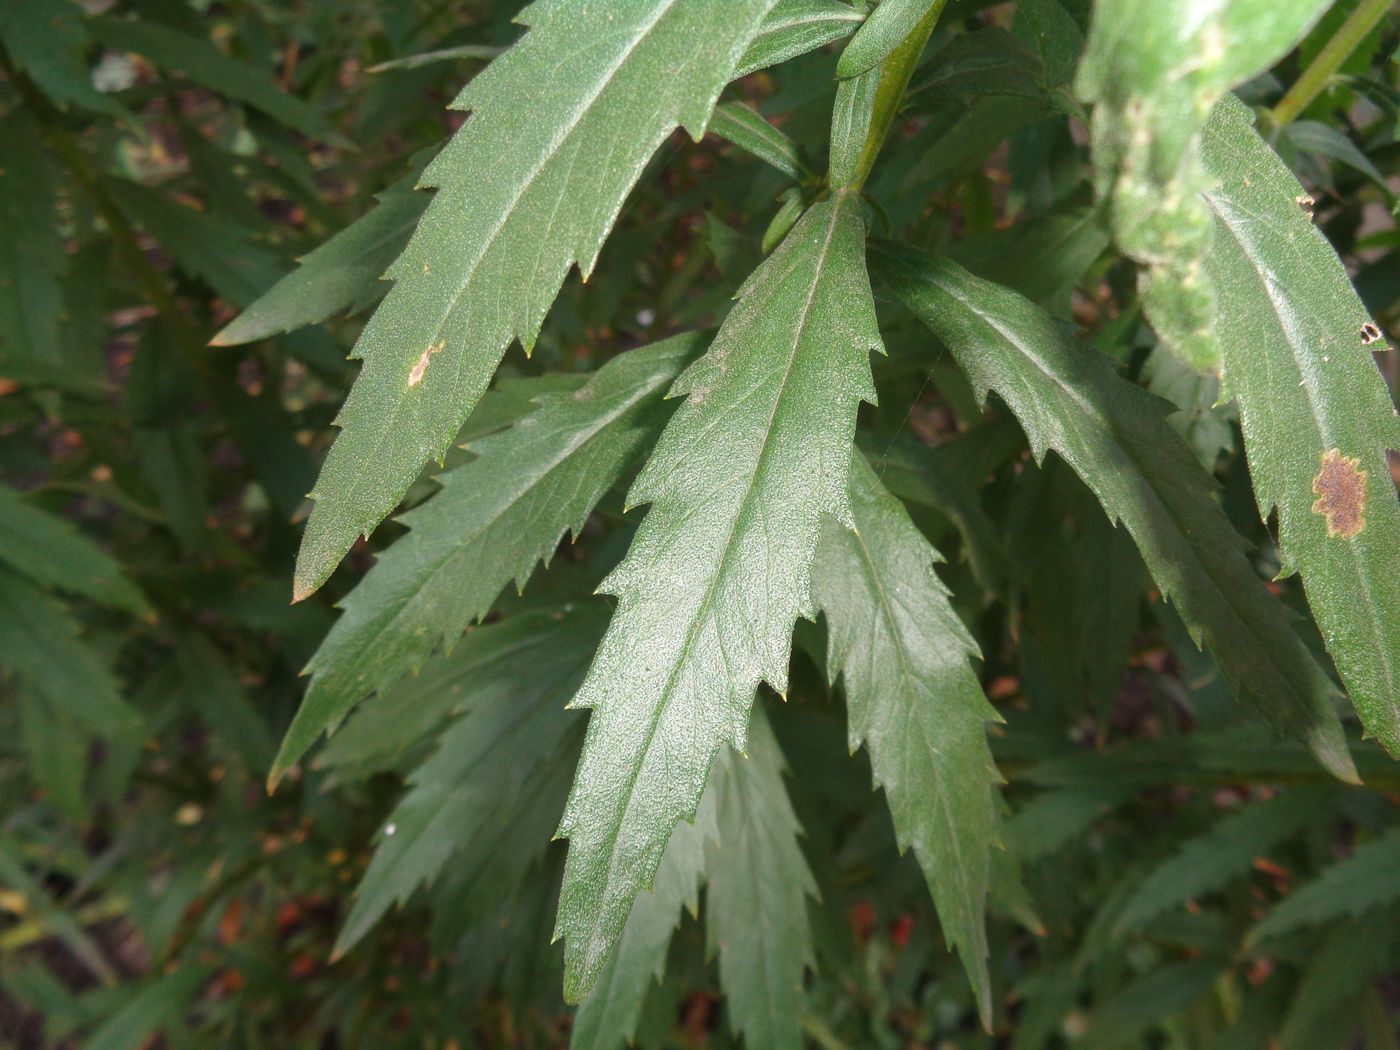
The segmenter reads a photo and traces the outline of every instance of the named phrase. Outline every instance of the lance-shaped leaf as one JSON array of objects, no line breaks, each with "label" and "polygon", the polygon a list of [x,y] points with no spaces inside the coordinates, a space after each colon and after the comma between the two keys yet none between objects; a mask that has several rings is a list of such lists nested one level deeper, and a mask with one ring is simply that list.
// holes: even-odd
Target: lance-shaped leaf
[{"label": "lance-shaped leaf", "polygon": [[1091,125],[1096,183],[1099,195],[1110,202],[1110,220],[1118,246],[1145,267],[1139,286],[1146,314],[1161,337],[1200,371],[1219,371],[1220,347],[1213,325],[1216,311],[1214,282],[1202,266],[1211,241],[1212,223],[1199,195],[1211,183],[1199,156],[1201,130],[1214,105],[1228,90],[1266,70],[1291,49],[1331,5],[1332,0],[1203,0],[1187,8],[1158,0],[1119,0],[1094,6],[1094,18],[1076,86],[1080,96],[1095,104]]},{"label": "lance-shaped leaf", "polygon": [[1308,217],[1310,199],[1284,164],[1250,127],[1251,113],[1232,97],[1219,106],[1207,130],[1203,156],[1218,184],[1205,197],[1218,226],[1207,267],[1220,289],[1219,331],[1224,353],[1223,397],[1234,399],[1239,407],[1252,480],[1262,516],[1276,509],[1284,573],[1300,571],[1309,604],[1365,726],[1393,755],[1400,755],[1400,509],[1385,450],[1400,449],[1400,427],[1389,390],[1372,357],[1380,336],[1334,250]]},{"label": "lance-shaped leaf", "polygon": [[649,883],[676,822],[694,813],[715,755],[724,742],[741,749],[758,681],[785,689],[793,622],[810,611],[810,566],[823,513],[850,521],[846,488],[857,403],[875,396],[867,353],[881,347],[863,254],[864,228],[857,195],[842,192],[813,206],[773,254],[751,275],[709,351],[676,381],[672,394],[687,394],[630,493],[631,502],[652,504],[626,558],[600,588],[619,597],[619,606],[587,680],[573,704],[594,709],[576,781],[559,833],[570,838],[557,930],[566,938],[566,996],[576,999],[587,991],[604,965],[638,891]]},{"label": "lance-shaped leaf", "polygon": [[652,154],[679,123],[699,140],[720,91],[774,0],[643,0],[609,8],[606,19],[584,4],[540,0],[521,13],[530,31],[467,86],[453,106],[472,112],[464,126],[425,171],[422,184],[438,189],[409,245],[387,274],[395,284],[367,324],[353,353],[365,364],[336,422],[342,428],[324,464],[298,562],[294,596],[303,598],[322,583],[358,536],[368,533],[394,508],[428,459],[440,457],[484,390],[512,339],[530,348],[570,265],[588,275],[626,196]]},{"label": "lance-shaped leaf", "polygon": [[1217,821],[1207,832],[1182,843],[1177,852],[1153,871],[1138,887],[1119,912],[1114,928],[1117,933],[1140,928],[1152,919],[1193,899],[1214,891],[1250,869],[1255,859],[1262,856],[1322,816],[1331,797],[1327,791],[1298,789],[1273,799],[1250,805]]},{"label": "lance-shaped leaf", "polygon": [[827,521],[813,568],[813,595],[828,625],[828,661],[832,679],[843,676],[847,701],[850,747],[868,746],[875,780],[884,787],[901,850],[912,846],[930,886],[947,943],[959,950],[985,1022],[990,1024],[991,1004],[984,916],[992,851],[999,846],[996,788],[999,781],[983,723],[1001,720],[984,695],[969,660],[979,652],[932,567],[941,558],[859,454],[853,459],[850,488],[854,528]]},{"label": "lance-shaped leaf", "polygon": [[883,0],[866,20],[843,51],[837,66],[837,75],[844,79],[854,77],[873,68],[890,55],[895,49],[931,11],[944,5],[947,0]]},{"label": "lance-shaped leaf", "polygon": [[380,278],[403,249],[429,202],[428,194],[415,191],[412,176],[383,191],[374,208],[301,259],[299,267],[272,286],[211,340],[212,345],[225,346],[247,343],[323,321],[342,312],[356,312],[379,300],[388,287]]},{"label": "lance-shaped leaf", "polygon": [[685,334],[613,359],[579,390],[539,398],[539,408],[516,426],[472,444],[478,458],[439,476],[441,491],[400,519],[411,531],[389,548],[342,604],[344,612],[307,667],[313,679],[271,771],[273,782],[302,756],[323,730],[334,726],[357,701],[419,668],[437,646],[450,647],[468,625],[486,614],[504,586],[513,579],[522,585],[538,562],[549,557],[566,531],[579,532],[597,502],[655,439],[670,412],[662,396],[702,343],[703,335]]},{"label": "lance-shaped leaf", "polygon": [[1250,930],[1245,943],[1253,945],[1269,938],[1280,936],[1305,925],[1329,922],[1348,916],[1358,916],[1371,909],[1400,900],[1400,880],[1394,876],[1400,861],[1400,826],[1392,826],[1386,832],[1358,847],[1352,855],[1326,869],[1318,878],[1296,890],[1276,906],[1272,912]]},{"label": "lance-shaped leaf", "polygon": [[772,66],[817,49],[854,32],[864,21],[865,15],[844,0],[780,0],[769,13],[749,45],[734,74],[736,78],[766,67]]},{"label": "lance-shaped leaf", "polygon": [[719,756],[710,789],[716,796],[718,832],[708,852],[707,936],[711,951],[718,951],[720,980],[733,1029],[743,1034],[746,1046],[790,1050],[801,1050],[803,1043],[800,1017],[803,1001],[803,973],[814,962],[806,899],[817,896],[817,886],[798,842],[800,827],[783,784],[784,760],[761,706],[750,723],[747,756],[728,751]]},{"label": "lance-shaped leaf", "polygon": [[[436,686],[458,694],[459,718],[443,733],[436,752],[411,775],[409,789],[382,829],[373,859],[356,892],[355,903],[337,941],[336,954],[344,954],[393,904],[405,902],[419,885],[433,881],[456,852],[477,846],[476,864],[490,864],[492,851],[479,848],[495,827],[514,828],[524,797],[550,779],[538,771],[546,763],[569,765],[564,750],[579,723],[562,705],[581,679],[601,633],[602,621],[597,609],[585,607],[557,619],[541,614],[478,629],[452,656],[442,658]],[[542,854],[550,839],[546,823],[536,842],[524,844],[530,855]],[[417,692],[418,682],[407,682],[404,689]]]},{"label": "lance-shaped leaf", "polygon": [[1272,596],[1245,557],[1246,544],[1214,500],[1214,483],[1166,417],[1172,407],[1118,376],[1109,359],[1077,344],[1064,325],[1013,292],[971,276],[955,264],[912,249],[883,244],[872,253],[881,274],[910,309],[947,345],[981,397],[995,389],[1021,422],[1038,460],[1053,448],[1091,488],[1110,517],[1126,525],[1163,595],[1174,603],[1198,644],[1204,640],[1236,696],[1253,704],[1279,728],[1307,742],[1324,766],[1341,778],[1354,781],[1356,775],[1332,701],[1332,683],[1295,632],[1287,608]]},{"label": "lance-shaped leaf", "polygon": [[0,561],[7,562],[17,572],[42,585],[47,585],[143,616],[151,612],[149,604],[138,588],[126,578],[119,563],[65,520],[38,509],[23,501],[17,491],[0,483]]},{"label": "lance-shaped leaf", "polygon": [[705,869],[705,844],[716,837],[715,799],[725,773],[717,768],[700,803],[694,823],[682,822],[675,827],[659,866],[651,892],[638,894],[618,943],[618,948],[591,992],[576,1012],[570,1040],[571,1050],[610,1050],[632,1044],[649,989],[664,976],[667,953],[683,907],[693,915],[698,912],[700,882]]}]

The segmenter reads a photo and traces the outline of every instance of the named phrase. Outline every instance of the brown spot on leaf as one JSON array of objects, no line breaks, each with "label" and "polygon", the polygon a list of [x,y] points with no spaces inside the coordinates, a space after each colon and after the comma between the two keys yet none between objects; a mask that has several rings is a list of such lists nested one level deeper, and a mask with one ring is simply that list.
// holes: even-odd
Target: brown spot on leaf
[{"label": "brown spot on leaf", "polygon": [[1359,468],[1359,459],[1346,457],[1335,448],[1321,456],[1321,469],[1313,481],[1312,490],[1318,497],[1310,509],[1326,516],[1328,536],[1348,539],[1354,537],[1364,528],[1364,519],[1367,473]]},{"label": "brown spot on leaf", "polygon": [[1378,326],[1370,321],[1361,326],[1360,332],[1362,345],[1370,345],[1382,338],[1382,333]]},{"label": "brown spot on leaf", "polygon": [[1313,218],[1316,201],[1311,195],[1304,194],[1295,197],[1295,202],[1309,219]]},{"label": "brown spot on leaf", "polygon": [[440,340],[427,348],[415,363],[408,380],[408,387],[414,387],[421,383],[424,377],[432,356],[444,349],[446,345],[445,340]]}]

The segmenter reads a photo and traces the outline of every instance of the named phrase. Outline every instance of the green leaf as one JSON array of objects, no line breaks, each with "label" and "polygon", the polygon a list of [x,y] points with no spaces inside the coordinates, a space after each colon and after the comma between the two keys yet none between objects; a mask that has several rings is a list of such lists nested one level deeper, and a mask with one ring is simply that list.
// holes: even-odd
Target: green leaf
[{"label": "green leaf", "polygon": [[182,270],[204,281],[220,296],[237,305],[249,304],[283,275],[284,266],[275,254],[251,242],[247,232],[215,214],[199,211],[176,202],[158,190],[123,179],[111,178],[103,180],[103,187],[129,219],[145,229],[175,261]]},{"label": "green leaf", "polygon": [[296,571],[294,595],[300,600],[321,585],[357,537],[372,530],[396,505],[427,460],[441,456],[487,385],[509,343],[518,338],[529,350],[566,272],[575,261],[587,276],[627,194],[653,153],[679,123],[699,140],[717,97],[773,0],[747,0],[718,6],[707,0],[641,0],[611,12],[605,27],[589,9],[555,1],[527,7],[528,33],[467,86],[453,105],[472,116],[424,173],[423,184],[438,189],[408,247],[387,274],[396,283],[366,326],[353,354],[366,362],[336,422],[343,427],[323,466]]},{"label": "green leaf", "polygon": [[718,832],[708,851],[707,936],[711,952],[718,951],[720,980],[733,1029],[744,1036],[746,1046],[798,1050],[803,1046],[801,1023],[804,970],[814,962],[806,899],[817,896],[817,885],[798,843],[800,828],[783,784],[784,760],[761,706],[757,706],[750,724],[746,756],[727,750],[718,757],[711,786],[716,796]]},{"label": "green leaf", "polygon": [[86,24],[93,36],[106,47],[139,53],[167,73],[181,72],[191,80],[227,97],[250,105],[285,125],[306,135],[346,149],[355,147],[302,98],[284,92],[269,74],[247,63],[229,56],[208,40],[190,35],[148,19],[126,19],[108,16],[88,18]]},{"label": "green leaf", "polygon": [[378,195],[378,205],[300,260],[300,266],[268,289],[210,341],[213,346],[241,345],[326,320],[338,314],[359,312],[380,299],[389,287],[380,279],[402,251],[429,202],[428,194],[415,191],[416,175],[405,178]]},{"label": "green leaf", "polygon": [[65,520],[31,506],[11,487],[0,483],[0,560],[38,584],[52,586],[140,616],[149,615],[151,607],[138,588],[125,577],[119,563]]},{"label": "green leaf", "polygon": [[1270,800],[1250,805],[1235,813],[1220,818],[1206,833],[1184,841],[1173,856],[1156,868],[1139,886],[1117,914],[1116,933],[1139,928],[1156,917],[1202,895],[1220,889],[1232,879],[1249,871],[1255,858],[1263,856],[1325,813],[1330,792],[1291,791]]},{"label": "green leaf", "polygon": [[[85,55],[93,43],[85,28],[82,10],[68,0],[7,0],[0,8],[0,39],[14,64],[30,78],[55,104],[64,109],[73,104],[93,112],[128,119],[131,115],[113,99],[96,89]],[[6,166],[19,155],[6,150]]]},{"label": "green leaf", "polygon": [[737,78],[815,50],[854,32],[866,16],[844,0],[780,0],[769,12],[732,75]]},{"label": "green leaf", "polygon": [[1250,930],[1246,944],[1255,945],[1307,925],[1313,925],[1361,915],[1369,910],[1400,899],[1400,880],[1394,875],[1400,864],[1400,825],[1356,849],[1350,857],[1327,868],[1321,876],[1296,890],[1282,901],[1261,921]]},{"label": "green leaf", "polygon": [[934,898],[946,941],[960,952],[985,1023],[991,1024],[991,997],[984,918],[991,852],[999,846],[996,789],[999,782],[983,723],[1002,720],[984,696],[969,661],[980,653],[948,601],[948,593],[932,566],[942,559],[859,455],[852,462],[850,486],[853,528],[829,520],[824,527],[813,569],[813,595],[827,622],[830,677],[843,676],[848,706],[850,747],[868,746],[875,780],[885,789],[901,850],[913,847]]},{"label": "green leaf", "polygon": [[26,687],[42,695],[53,710],[62,712],[105,739],[139,739],[142,724],[138,715],[122,700],[115,678],[94,651],[78,639],[79,627],[60,603],[8,569],[0,566],[0,667],[13,671]]},{"label": "green leaf", "polygon": [[638,894],[614,954],[593,989],[576,1011],[570,1042],[570,1050],[606,1050],[633,1043],[648,991],[664,976],[668,949],[684,908],[693,915],[698,912],[700,881],[706,865],[705,844],[717,837],[716,801],[725,772],[717,768],[698,807],[695,822],[681,822],[675,827],[658,868],[651,891]]},{"label": "green leaf", "polygon": [[1202,128],[1214,105],[1228,90],[1266,70],[1294,47],[1331,4],[1331,0],[1209,0],[1185,18],[1177,6],[1154,0],[1123,0],[1097,5],[1076,85],[1079,95],[1095,104],[1091,125],[1095,179],[1099,195],[1109,202],[1110,221],[1118,247],[1144,267],[1139,288],[1146,314],[1163,340],[1200,371],[1219,371],[1221,348],[1215,328],[1216,284],[1202,267],[1211,242],[1212,223],[1199,194],[1211,185],[1199,155]]},{"label": "green leaf", "polygon": [[0,347],[7,349],[21,367],[31,361],[56,366],[63,364],[58,325],[64,305],[59,281],[68,263],[59,222],[56,170],[46,151],[35,146],[42,136],[42,128],[26,109],[18,108],[0,121],[0,228],[6,232],[0,238]]},{"label": "green leaf", "polygon": [[1198,642],[1207,644],[1236,696],[1251,703],[1278,727],[1307,742],[1324,766],[1344,780],[1355,781],[1355,772],[1332,701],[1332,684],[1293,629],[1292,616],[1257,577],[1245,556],[1246,545],[1214,500],[1214,482],[1166,419],[1169,406],[1117,375],[1109,359],[1077,344],[1064,326],[1015,293],[975,278],[950,261],[936,260],[916,250],[882,244],[872,253],[878,271],[908,307],[947,345],[981,397],[994,388],[1023,425],[1038,461],[1052,447],[1095,493],[1110,518],[1127,526],[1162,594],[1174,603]]},{"label": "green leaf", "polygon": [[830,141],[828,182],[835,187],[845,187],[855,180],[871,128],[876,98],[881,82],[880,69],[875,69],[850,79],[843,80],[838,84],[832,114]]},{"label": "green leaf", "polygon": [[1207,128],[1204,151],[1208,171],[1218,182],[1205,198],[1218,228],[1206,267],[1220,289],[1219,334],[1224,351],[1222,396],[1238,403],[1252,480],[1261,516],[1276,510],[1284,572],[1300,571],[1310,607],[1365,726],[1394,755],[1400,755],[1400,531],[1400,512],[1385,450],[1400,449],[1400,427],[1389,390],[1372,357],[1379,335],[1334,250],[1300,205],[1305,191],[1249,125],[1250,111],[1233,99],[1225,100]]},{"label": "green leaf", "polygon": [[813,206],[773,254],[751,275],[709,351],[680,377],[670,393],[690,397],[676,412],[628,499],[652,505],[625,559],[600,588],[619,597],[618,610],[574,706],[594,708],[572,796],[559,832],[570,839],[557,931],[566,938],[566,996],[575,999],[587,992],[605,963],[638,890],[650,880],[675,823],[696,810],[709,768],[724,742],[741,749],[758,681],[785,689],[793,621],[811,611],[809,572],[823,513],[850,521],[846,487],[857,404],[874,396],[867,353],[882,349],[863,257],[864,229],[858,196],[842,192]]},{"label": "green leaf", "polygon": [[694,332],[615,357],[578,391],[540,397],[536,411],[512,428],[473,443],[476,460],[438,476],[441,492],[400,518],[411,531],[388,549],[342,604],[344,612],[308,666],[312,681],[269,774],[274,784],[327,727],[333,727],[357,701],[419,668],[436,647],[450,647],[470,623],[484,616],[511,579],[522,587],[538,562],[551,556],[566,530],[578,534],[598,501],[654,441],[671,410],[661,397],[704,340]]},{"label": "green leaf", "polygon": [[[579,720],[565,713],[561,705],[582,678],[604,625],[595,607],[572,611],[559,620],[543,614],[478,629],[450,656],[443,658],[433,682],[453,696],[460,716],[442,735],[435,753],[410,776],[409,790],[384,825],[371,863],[357,889],[354,905],[338,938],[334,953],[344,955],[394,903],[404,903],[420,884],[430,883],[459,851],[474,851],[476,864],[489,864],[493,852],[480,847],[495,825],[509,827],[517,820],[521,797],[538,788],[546,763],[567,766]],[[518,843],[532,855],[542,854],[549,840],[547,823],[537,841]],[[405,692],[425,696],[417,683],[406,683]]]},{"label": "green leaf", "polygon": [[1390,914],[1371,919],[1352,920],[1333,925],[1317,950],[1310,952],[1306,968],[1291,998],[1286,1020],[1281,1031],[1280,1050],[1312,1050],[1329,1045],[1351,1046],[1356,1044],[1350,1037],[1359,1026],[1359,1001],[1373,979],[1391,973],[1395,964],[1395,923],[1400,916],[1393,909]]},{"label": "green leaf", "polygon": [[843,51],[837,66],[837,76],[843,79],[853,78],[879,65],[913,30],[930,12],[945,5],[946,0],[883,0],[869,16]]},{"label": "green leaf", "polygon": [[741,102],[731,102],[718,106],[715,110],[709,127],[712,132],[738,146],[799,183],[812,178],[813,174],[806,165],[796,144],[751,107]]},{"label": "green leaf", "polygon": [[[88,1036],[82,1045],[97,1050],[136,1050],[149,1044],[156,1032],[181,1021],[214,971],[213,967],[185,962],[168,973],[148,980],[132,998],[112,1014]],[[172,1037],[170,1043],[179,1043],[180,1039]]]}]

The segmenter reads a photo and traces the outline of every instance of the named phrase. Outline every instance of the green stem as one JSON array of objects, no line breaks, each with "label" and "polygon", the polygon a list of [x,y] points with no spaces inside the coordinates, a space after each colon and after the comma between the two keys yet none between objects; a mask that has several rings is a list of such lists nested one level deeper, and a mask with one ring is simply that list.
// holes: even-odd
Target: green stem
[{"label": "green stem", "polygon": [[871,120],[853,176],[842,188],[860,190],[873,168],[877,157],[895,121],[908,84],[947,0],[936,0],[918,24],[881,64]]},{"label": "green stem", "polygon": [[1274,125],[1281,128],[1294,121],[1328,85],[1331,79],[1391,7],[1392,0],[1361,0],[1356,8],[1313,60],[1272,111]]}]

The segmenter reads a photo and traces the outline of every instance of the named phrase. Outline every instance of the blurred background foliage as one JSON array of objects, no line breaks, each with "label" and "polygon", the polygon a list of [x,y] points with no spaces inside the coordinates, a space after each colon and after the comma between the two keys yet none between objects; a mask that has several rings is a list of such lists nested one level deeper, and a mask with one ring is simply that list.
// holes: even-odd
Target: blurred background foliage
[{"label": "blurred background foliage", "polygon": [[[0,1042],[13,1046],[554,1047],[570,1042],[551,922],[564,845],[548,842],[572,774],[571,735],[533,796],[502,797],[500,828],[442,830],[440,875],[342,956],[331,952],[373,850],[407,792],[450,792],[467,773],[426,761],[485,693],[566,699],[607,608],[590,594],[636,522],[615,493],[583,536],[449,657],[368,704],[272,797],[262,781],[303,688],[298,675],[374,552],[364,543],[316,599],[289,606],[292,563],[309,488],[355,366],[345,359],[377,283],[422,208],[412,176],[465,116],[445,108],[463,84],[516,35],[515,4],[467,0],[6,0],[0,11],[0,993]],[[1243,714],[1171,611],[1151,593],[1136,552],[1062,463],[1035,468],[1010,417],[981,413],[960,376],[891,307],[880,402],[914,410],[866,409],[888,484],[950,559],[943,571],[986,656],[982,679],[1008,723],[993,732],[1029,898],[1004,893],[991,929],[998,1030],[984,1034],[913,859],[900,856],[864,755],[848,756],[844,712],[823,678],[821,626],[801,624],[788,703],[765,695],[823,904],[810,910],[820,973],[809,978],[804,1029],[814,1047],[1400,1048],[1400,770],[1357,739],[1365,788],[1340,785]],[[895,227],[1070,319],[1133,377],[1182,408],[1175,420],[1222,482],[1224,503],[1267,577],[1279,568],[1270,535],[1257,523],[1234,419],[1212,385],[1161,352],[1139,316],[1131,267],[1111,253],[1089,189],[1084,136],[1068,91],[1073,35],[1045,36],[1045,19],[1083,29],[1086,0],[963,1],[941,21],[900,133],[869,187],[874,231]],[[781,176],[713,135],[697,145],[677,134],[629,201],[589,283],[567,280],[529,361],[514,351],[467,434],[489,433],[520,413],[525,397],[668,332],[714,323],[786,214]],[[1366,304],[1392,338],[1400,311],[1398,18],[1391,12],[1296,119],[1264,130],[1314,195],[1317,220],[1351,267]],[[687,917],[642,1017],[641,1043],[672,1048],[733,1045],[701,925]],[[327,322],[234,348],[208,342],[310,251],[368,214],[341,282],[306,305]],[[818,158],[828,131],[836,53],[828,48],[745,78],[733,87]],[[1356,4],[1342,0],[1293,56],[1241,92],[1252,105],[1274,106]],[[567,598],[583,611],[558,629],[510,633]],[[435,490],[430,467],[409,502]],[[1303,609],[1296,580],[1276,590]]]}]

